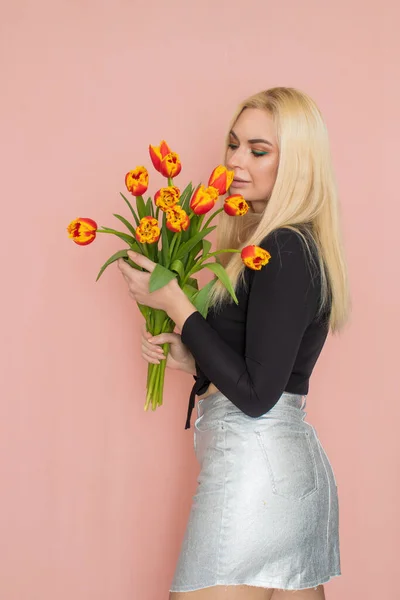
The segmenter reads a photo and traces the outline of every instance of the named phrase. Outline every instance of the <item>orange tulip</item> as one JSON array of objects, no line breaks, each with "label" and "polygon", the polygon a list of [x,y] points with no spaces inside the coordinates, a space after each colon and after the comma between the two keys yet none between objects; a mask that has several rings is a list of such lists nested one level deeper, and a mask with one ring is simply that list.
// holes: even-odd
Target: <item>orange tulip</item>
[{"label": "orange tulip", "polygon": [[147,169],[143,166],[139,166],[133,170],[128,172],[125,177],[125,183],[128,190],[130,192],[135,196],[139,196],[143,195],[146,191],[148,187],[149,179],[149,175]]},{"label": "orange tulip", "polygon": [[218,190],[220,195],[225,194],[231,185],[234,177],[234,171],[230,171],[225,167],[220,165],[214,169],[209,179],[208,186],[214,187]]},{"label": "orange tulip", "polygon": [[190,219],[188,214],[178,204],[169,209],[166,212],[167,221],[166,219],[166,225],[168,229],[174,232],[178,232],[187,230],[190,225]]},{"label": "orange tulip", "polygon": [[254,245],[250,245],[243,248],[241,252],[241,258],[245,265],[251,269],[256,270],[260,270],[262,266],[266,265],[269,261],[271,257],[270,253],[262,248],[258,246]]},{"label": "orange tulip", "polygon": [[161,162],[164,157],[171,152],[170,148],[163,139],[158,147],[149,145],[149,151],[152,162],[155,169],[160,172],[160,168]]},{"label": "orange tulip", "polygon": [[67,229],[69,236],[76,244],[81,245],[87,245],[93,242],[96,236],[97,226],[96,222],[89,218],[78,218],[73,221],[68,225]]},{"label": "orange tulip", "polygon": [[249,206],[241,194],[235,194],[230,196],[225,199],[223,208],[226,213],[231,216],[241,216],[247,213],[249,209]]},{"label": "orange tulip", "polygon": [[160,172],[164,177],[172,178],[178,175],[181,171],[182,166],[179,157],[179,155],[173,152],[170,152],[163,157],[160,164]]},{"label": "orange tulip", "polygon": [[219,193],[217,189],[212,186],[206,188],[202,184],[194,193],[190,202],[190,207],[196,215],[204,214],[210,211],[215,205],[218,199]]},{"label": "orange tulip", "polygon": [[177,187],[173,186],[170,186],[159,189],[155,195],[154,199],[156,206],[160,207],[164,212],[173,207],[178,203],[180,196],[180,191]]},{"label": "orange tulip", "polygon": [[161,231],[158,225],[158,221],[154,217],[146,216],[141,219],[137,228],[135,232],[137,241],[141,243],[145,243],[149,244],[157,242],[160,236]]}]

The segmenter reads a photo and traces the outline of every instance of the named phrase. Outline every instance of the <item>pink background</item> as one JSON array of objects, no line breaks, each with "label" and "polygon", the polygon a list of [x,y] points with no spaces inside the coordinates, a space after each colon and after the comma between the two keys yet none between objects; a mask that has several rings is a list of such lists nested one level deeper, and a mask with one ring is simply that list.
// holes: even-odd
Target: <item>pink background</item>
[{"label": "pink background", "polygon": [[[312,379],[307,418],[316,428],[334,467],[341,500],[341,543],[343,576],[326,585],[328,600],[395,598],[397,589],[399,522],[399,396],[394,384],[398,343],[396,236],[398,217],[399,72],[394,71],[400,50],[395,24],[400,15],[397,0],[279,1],[170,0],[139,3],[125,0],[15,1],[2,1],[0,25],[1,60],[2,232],[0,475],[0,597],[5,600],[166,600],[196,481],[197,468],[192,447],[193,430],[184,431],[187,400],[192,381],[189,375],[168,373],[165,406],[155,413],[143,412],[146,367],[140,356],[139,338],[140,314],[128,296],[123,279],[114,267],[95,285],[98,268],[121,244],[114,238],[100,235],[95,244],[81,249],[68,240],[65,227],[75,217],[88,215],[103,225],[116,226],[112,212],[127,213],[120,197],[125,172],[140,163],[150,166],[146,146],[165,137],[183,158],[182,183],[203,180],[220,160],[223,137],[236,104],[247,95],[274,85],[294,85],[314,96],[328,122],[340,191],[354,306],[351,324],[341,338],[329,339]],[[161,182],[153,176],[151,191]]]}]

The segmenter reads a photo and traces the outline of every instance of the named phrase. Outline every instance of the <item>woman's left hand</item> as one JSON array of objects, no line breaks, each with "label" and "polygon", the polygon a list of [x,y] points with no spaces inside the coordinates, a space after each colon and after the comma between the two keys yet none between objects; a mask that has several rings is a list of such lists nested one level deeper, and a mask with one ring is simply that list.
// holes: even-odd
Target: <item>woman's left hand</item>
[{"label": "woman's left hand", "polygon": [[143,272],[133,268],[122,259],[118,259],[118,266],[128,285],[129,295],[138,303],[156,309],[161,309],[168,313],[170,308],[176,303],[180,295],[184,294],[175,278],[161,288],[153,292],[149,292],[149,282],[151,274],[157,264],[139,253],[128,251],[128,254],[132,261],[139,266],[145,268],[148,272]]}]

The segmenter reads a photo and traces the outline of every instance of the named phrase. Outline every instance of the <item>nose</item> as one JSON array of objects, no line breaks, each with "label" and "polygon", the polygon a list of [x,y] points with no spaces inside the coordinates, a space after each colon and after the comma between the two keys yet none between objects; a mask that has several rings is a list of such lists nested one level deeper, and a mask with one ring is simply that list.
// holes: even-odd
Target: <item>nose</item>
[{"label": "nose", "polygon": [[228,149],[228,153],[226,163],[227,168],[233,170],[237,169],[242,170],[245,168],[246,160],[246,152],[244,148],[240,147],[232,150]]}]

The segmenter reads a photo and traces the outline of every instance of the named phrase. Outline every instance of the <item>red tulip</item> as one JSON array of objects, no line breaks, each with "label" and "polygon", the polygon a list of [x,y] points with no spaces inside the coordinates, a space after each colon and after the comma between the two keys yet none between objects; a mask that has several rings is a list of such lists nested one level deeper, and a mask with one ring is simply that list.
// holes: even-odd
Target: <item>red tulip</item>
[{"label": "red tulip", "polygon": [[67,228],[69,236],[76,244],[81,245],[87,245],[93,242],[96,236],[97,226],[96,222],[89,218],[78,218],[71,222]]},{"label": "red tulip", "polygon": [[234,177],[234,171],[230,171],[225,167],[220,165],[214,169],[209,179],[208,186],[214,187],[218,190],[220,195],[225,194],[231,185]]},{"label": "red tulip", "polygon": [[202,184],[194,193],[190,202],[190,207],[196,215],[204,214],[210,211],[215,205],[218,199],[219,193],[217,189],[212,186],[206,188]]},{"label": "red tulip", "polygon": [[164,177],[172,178],[178,175],[181,171],[182,166],[179,157],[179,155],[173,152],[170,152],[163,157],[161,161],[160,168],[160,172]]},{"label": "red tulip", "polygon": [[140,196],[144,194],[148,188],[149,178],[148,172],[144,166],[139,166],[133,170],[128,172],[125,177],[125,183],[128,190],[130,192],[135,196]]},{"label": "red tulip", "polygon": [[178,232],[187,230],[190,225],[190,219],[188,214],[178,205],[176,205],[166,211],[166,225],[168,229],[174,232]]},{"label": "red tulip", "polygon": [[157,242],[160,236],[161,232],[159,227],[158,222],[155,218],[150,216],[146,216],[141,219],[139,225],[136,229],[136,239],[141,243],[147,243],[149,244]]},{"label": "red tulip", "polygon": [[160,189],[155,193],[154,199],[156,206],[161,208],[164,212],[178,203],[180,198],[180,191],[177,187],[173,186],[169,186]]},{"label": "red tulip", "polygon": [[250,245],[243,248],[241,252],[241,258],[245,265],[251,269],[256,270],[260,270],[262,266],[266,265],[269,261],[271,257],[270,253],[264,249],[258,246],[254,245]]},{"label": "red tulip", "polygon": [[152,162],[155,169],[160,172],[160,168],[162,159],[171,152],[170,148],[163,139],[158,147],[149,145],[149,151]]},{"label": "red tulip", "polygon": [[241,216],[247,213],[249,209],[249,207],[243,196],[239,194],[235,194],[230,196],[225,199],[223,208],[226,213],[231,216]]}]

